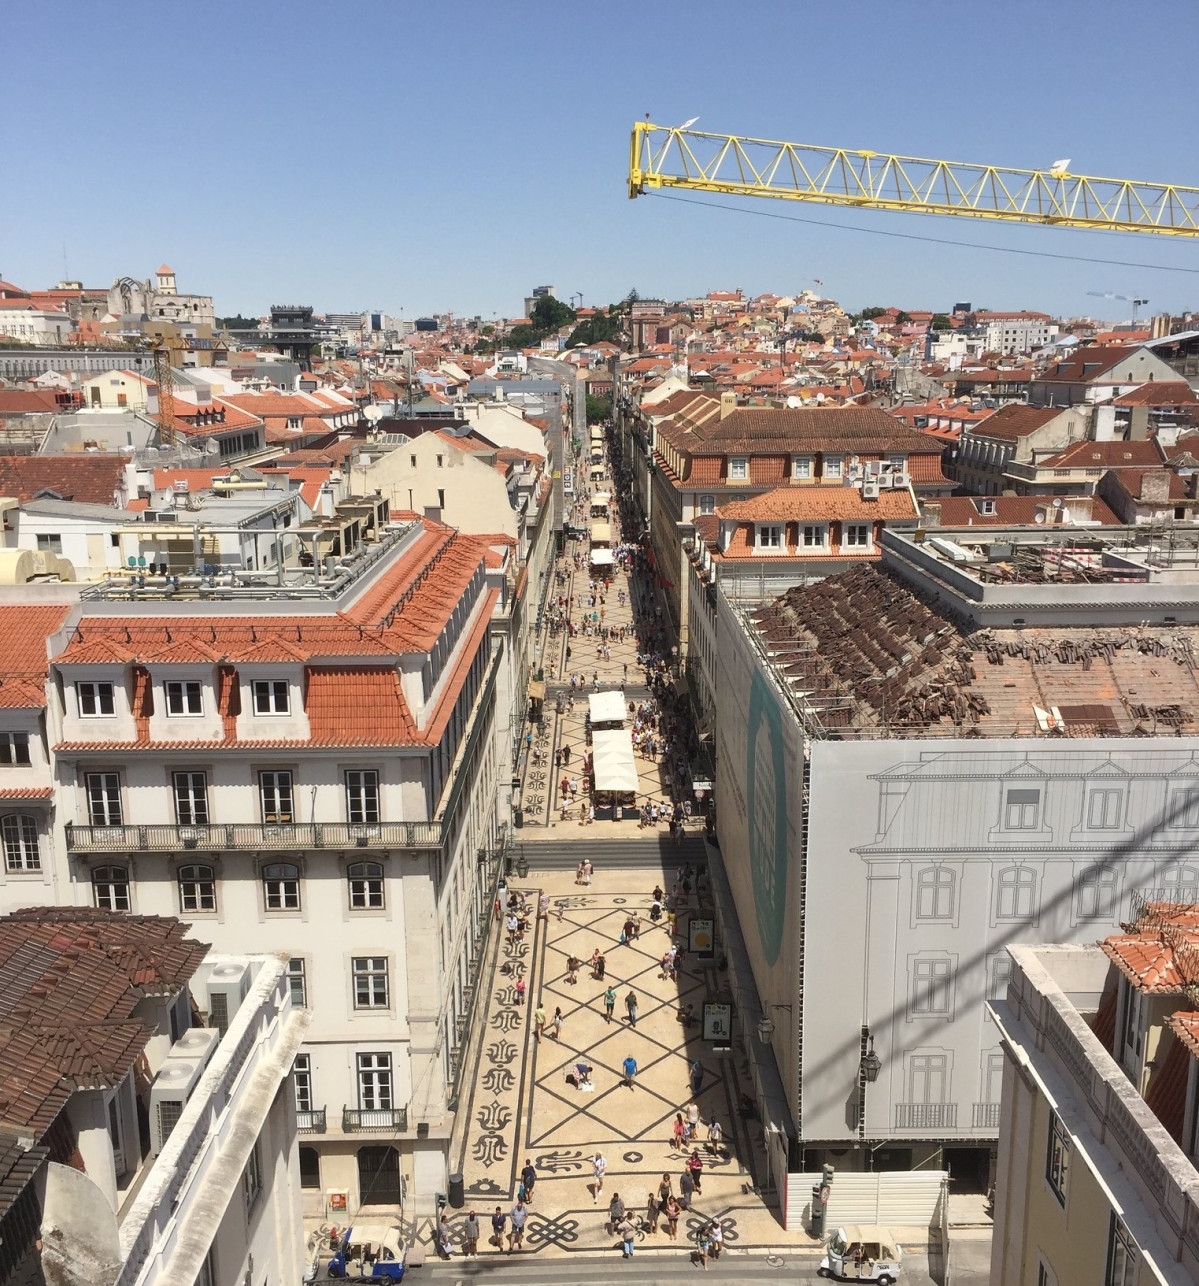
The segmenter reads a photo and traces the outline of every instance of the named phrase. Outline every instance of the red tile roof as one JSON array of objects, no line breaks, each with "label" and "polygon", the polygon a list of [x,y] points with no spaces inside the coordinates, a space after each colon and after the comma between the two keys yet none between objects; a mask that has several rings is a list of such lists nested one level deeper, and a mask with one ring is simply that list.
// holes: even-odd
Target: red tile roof
[{"label": "red tile roof", "polygon": [[856,486],[809,485],[779,488],[745,500],[734,500],[716,508],[719,518],[748,522],[777,521],[884,521],[916,520],[918,515],[910,493],[907,489],[880,491],[877,500],[865,500]]},{"label": "red tile roof", "polygon": [[[1041,496],[948,496],[932,502],[940,506],[942,526],[1007,526],[1036,525],[1036,514],[1047,505],[1052,507],[1054,499],[1060,499],[1066,508],[1084,498],[1072,496],[1057,497],[1045,495]],[[1092,520],[1109,525],[1120,525],[1120,519],[1103,500],[1096,496],[1090,498]],[[989,513],[983,512],[981,506],[985,503],[994,510]]]},{"label": "red tile roof", "polygon": [[1097,442],[1085,440],[1070,445],[1056,454],[1041,459],[1037,462],[1039,468],[1155,468],[1163,464],[1163,456],[1155,440]]},{"label": "red tile roof", "polygon": [[311,668],[307,671],[308,688],[306,705],[313,742],[325,745],[395,746],[409,744],[416,739],[417,730],[401,691],[398,673],[394,665],[380,667],[355,667],[351,666]]},{"label": "red tile roof", "polygon": [[3,658],[0,662],[0,708],[40,708],[46,705],[45,683],[48,672],[47,638],[61,627],[70,609],[68,605],[0,606],[0,636],[4,641]]},{"label": "red tile roof", "polygon": [[990,437],[1013,441],[1023,438],[1043,427],[1063,414],[1064,408],[1052,407],[1036,407],[1020,404],[1010,404],[997,410],[981,423],[970,428],[971,435],[978,437]]},{"label": "red tile roof", "polygon": [[1099,946],[1137,990],[1150,993],[1180,993],[1189,985],[1199,981],[1191,962],[1199,941],[1199,933],[1193,927],[1171,926],[1155,934],[1141,932],[1123,935],[1113,935],[1100,942]]},{"label": "red tile roof", "polygon": [[1199,404],[1199,395],[1184,381],[1150,382],[1117,397],[1113,401],[1116,406],[1139,406],[1160,407],[1191,406]]},{"label": "red tile roof", "polygon": [[118,494],[123,491],[127,458],[117,454],[83,454],[79,455],[0,456],[0,495],[14,497],[24,503],[45,492],[67,500],[115,507]]}]

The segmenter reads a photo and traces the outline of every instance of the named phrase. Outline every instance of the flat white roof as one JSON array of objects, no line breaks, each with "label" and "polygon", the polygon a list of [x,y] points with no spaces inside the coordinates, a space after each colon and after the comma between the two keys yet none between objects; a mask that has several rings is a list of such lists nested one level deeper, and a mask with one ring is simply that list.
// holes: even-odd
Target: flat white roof
[{"label": "flat white roof", "polygon": [[623,690],[593,692],[589,697],[589,715],[593,724],[606,723],[623,723],[625,717],[626,705]]}]

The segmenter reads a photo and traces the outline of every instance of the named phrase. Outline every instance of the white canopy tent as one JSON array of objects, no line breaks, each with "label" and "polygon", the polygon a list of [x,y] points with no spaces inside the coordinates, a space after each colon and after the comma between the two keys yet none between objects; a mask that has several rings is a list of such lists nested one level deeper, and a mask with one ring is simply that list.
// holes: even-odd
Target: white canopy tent
[{"label": "white canopy tent", "polygon": [[597,493],[592,497],[591,502],[592,506],[602,506],[606,508],[610,503],[612,498],[611,493],[602,491]]},{"label": "white canopy tent", "polygon": [[630,730],[622,729],[595,730],[592,741],[593,763],[593,790],[598,791],[636,793],[639,784]]},{"label": "white canopy tent", "polygon": [[623,723],[625,718],[626,704],[623,690],[609,690],[589,694],[589,716],[593,726],[601,724],[616,723]]},{"label": "white canopy tent", "polygon": [[614,565],[615,560],[615,556],[612,550],[602,548],[592,549],[590,556],[590,562],[593,567]]}]

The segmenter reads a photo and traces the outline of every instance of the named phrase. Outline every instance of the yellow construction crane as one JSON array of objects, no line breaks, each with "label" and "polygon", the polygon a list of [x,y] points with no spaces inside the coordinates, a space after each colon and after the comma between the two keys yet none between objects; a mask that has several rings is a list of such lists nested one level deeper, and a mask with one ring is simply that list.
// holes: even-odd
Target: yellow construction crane
[{"label": "yellow construction crane", "polygon": [[161,439],[164,445],[177,445],[184,439],[177,426],[174,408],[173,354],[187,348],[187,340],[177,336],[158,336],[151,343],[154,367],[154,375],[158,393],[158,422]]},{"label": "yellow construction crane", "polygon": [[770,197],[859,208],[961,216],[1063,227],[1147,233],[1199,237],[1199,189],[1177,185],[1085,176],[1068,172],[1069,159],[1057,161],[1045,170],[1025,170],[767,140],[697,131],[687,127],[666,128],[646,121],[634,124],[630,143],[629,194],[632,199],[653,189],[678,189],[727,195]]}]

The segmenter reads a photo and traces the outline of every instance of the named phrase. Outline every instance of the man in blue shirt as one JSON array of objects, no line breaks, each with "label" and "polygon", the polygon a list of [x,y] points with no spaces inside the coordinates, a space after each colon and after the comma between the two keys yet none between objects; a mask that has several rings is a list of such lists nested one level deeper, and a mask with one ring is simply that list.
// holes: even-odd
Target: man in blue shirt
[{"label": "man in blue shirt", "polygon": [[628,1056],[623,1062],[624,1082],[629,1088],[633,1088],[634,1080],[637,1070],[637,1064],[635,1058]]}]

